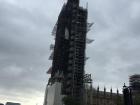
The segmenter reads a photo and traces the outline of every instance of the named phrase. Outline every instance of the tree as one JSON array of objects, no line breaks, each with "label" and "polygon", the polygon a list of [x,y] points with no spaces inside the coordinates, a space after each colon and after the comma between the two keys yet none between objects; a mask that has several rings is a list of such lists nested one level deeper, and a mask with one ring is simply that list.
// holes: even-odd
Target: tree
[{"label": "tree", "polygon": [[62,100],[64,104],[65,105],[80,105],[76,100],[74,97],[70,96],[65,96]]},{"label": "tree", "polygon": [[138,95],[135,95],[134,101],[134,105],[140,105],[140,95],[136,94]]}]

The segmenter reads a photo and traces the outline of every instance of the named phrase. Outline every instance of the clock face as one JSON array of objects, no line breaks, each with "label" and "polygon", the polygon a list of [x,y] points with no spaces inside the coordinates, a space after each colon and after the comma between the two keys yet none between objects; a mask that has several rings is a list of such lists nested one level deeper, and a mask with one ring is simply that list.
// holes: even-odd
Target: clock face
[{"label": "clock face", "polygon": [[69,40],[67,39],[69,39],[69,32],[68,28],[65,28],[65,39]]}]

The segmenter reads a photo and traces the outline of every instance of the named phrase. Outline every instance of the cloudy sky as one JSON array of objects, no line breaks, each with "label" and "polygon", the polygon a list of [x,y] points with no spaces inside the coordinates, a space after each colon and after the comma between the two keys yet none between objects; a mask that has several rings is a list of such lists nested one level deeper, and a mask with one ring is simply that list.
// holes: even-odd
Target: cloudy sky
[{"label": "cloudy sky", "polygon": [[[54,38],[51,34],[52,29],[56,21],[60,11],[63,4],[67,0],[0,0],[0,102],[4,103],[8,101],[19,102],[23,105],[42,105],[44,96],[45,88],[49,75],[46,75],[46,72],[51,65],[51,61],[47,60],[51,52],[49,49],[49,45],[54,42]],[[86,2],[88,2],[89,16],[89,22],[93,22],[95,23],[91,30],[88,34],[88,38],[95,39],[94,43],[87,45],[87,54],[90,58],[86,63],[86,68],[87,73],[92,73],[93,79],[93,86],[97,87],[99,84],[103,89],[104,85],[108,88],[112,87],[114,91],[119,87],[120,91],[125,81],[128,85],[128,78],[131,74],[140,73],[140,0],[81,0],[81,5],[86,7]]]}]

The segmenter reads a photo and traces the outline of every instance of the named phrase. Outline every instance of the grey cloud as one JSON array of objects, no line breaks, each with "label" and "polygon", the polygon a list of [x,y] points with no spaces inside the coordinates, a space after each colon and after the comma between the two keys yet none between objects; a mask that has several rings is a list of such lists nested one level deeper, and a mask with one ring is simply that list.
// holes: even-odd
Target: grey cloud
[{"label": "grey cloud", "polygon": [[[46,30],[50,30],[49,26],[50,22],[44,14],[35,12],[35,11],[31,12],[29,11],[25,8],[21,8],[15,5],[9,4],[10,3],[1,2],[0,5],[0,28],[1,26],[0,33],[0,72],[1,70],[0,81],[1,83],[0,90],[3,90],[3,94],[7,94],[7,96],[11,94],[16,97],[16,93],[15,95],[13,94],[17,92],[19,93],[26,94],[30,92],[31,92],[32,95],[35,91],[44,91],[45,86],[47,79],[45,72],[50,64],[47,60],[49,54],[49,50],[48,46],[46,46],[50,41],[45,39],[51,39],[51,37],[47,35],[51,34]],[[12,92],[10,92],[6,91],[8,90]]]},{"label": "grey cloud", "polygon": [[[128,80],[129,76],[135,73],[140,73],[138,66],[135,64],[139,65],[140,56],[139,52],[140,52],[140,46],[139,38],[140,40],[139,33],[140,35],[139,29],[140,25],[139,18],[140,14],[138,9],[136,15],[135,13],[135,18],[132,18],[134,14],[133,11],[132,6],[133,6],[135,2],[137,2],[137,6],[140,5],[140,2],[136,0],[128,2],[127,0],[112,1],[108,0],[107,2],[102,2],[99,0],[98,2],[94,1],[89,1],[92,3],[89,3],[90,18],[93,17],[95,24],[92,31],[88,36],[95,39],[95,42],[87,47],[87,52],[90,57],[91,55],[91,59],[87,63],[86,70],[87,68],[88,72],[92,72],[95,81],[96,81],[95,85],[100,84],[101,84],[103,88],[103,83],[107,85],[118,85],[119,88],[121,88],[123,84],[123,82],[127,82],[128,85]],[[134,68],[135,66],[135,69],[131,70],[130,69]],[[113,60],[114,64],[111,64]]]},{"label": "grey cloud", "polygon": [[[49,75],[44,74],[52,63],[48,59],[50,53],[49,48],[49,44],[54,43],[53,37],[51,36],[51,32],[54,25],[57,20],[57,17],[60,11],[64,1],[56,0],[19,0],[12,0],[15,2],[9,2],[9,0],[2,0],[0,3],[0,73],[0,90],[1,96],[6,97],[20,97],[20,101],[25,100],[30,97],[30,98],[38,94],[43,97],[45,90],[45,86],[49,77]],[[129,0],[105,0],[107,1],[97,0],[83,1],[81,0],[81,4],[85,6],[85,2],[89,2],[89,21],[96,23],[88,34],[89,38],[95,39],[92,45],[87,45],[87,54],[90,58],[86,63],[85,69],[88,73],[92,73],[93,77],[93,86],[101,85],[103,88],[105,84],[108,88],[112,87],[121,89],[124,82],[128,83],[128,79],[129,75],[136,73],[140,73],[139,69],[140,51],[140,39],[139,35],[140,33],[139,29],[140,25],[139,19],[140,15],[140,9],[138,9],[140,4],[140,0],[127,1]],[[28,98],[23,99],[24,94]]]}]

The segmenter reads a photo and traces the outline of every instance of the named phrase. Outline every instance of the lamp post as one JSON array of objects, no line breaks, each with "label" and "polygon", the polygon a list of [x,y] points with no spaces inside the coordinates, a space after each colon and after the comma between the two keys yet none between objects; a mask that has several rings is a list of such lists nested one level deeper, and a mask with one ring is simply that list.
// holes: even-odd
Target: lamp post
[{"label": "lamp post", "polygon": [[133,105],[132,95],[132,91],[131,87],[129,87],[124,84],[123,89],[124,103],[124,105]]}]

